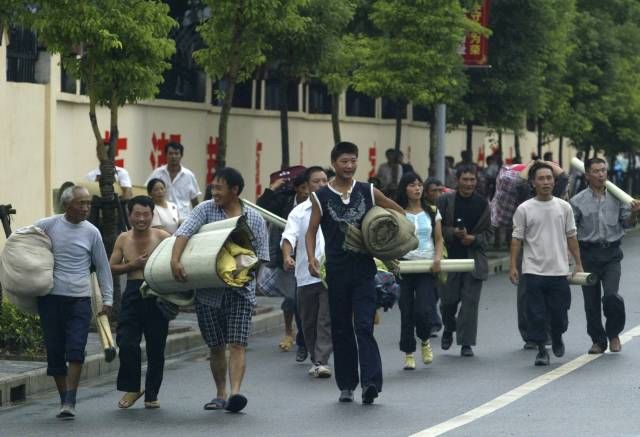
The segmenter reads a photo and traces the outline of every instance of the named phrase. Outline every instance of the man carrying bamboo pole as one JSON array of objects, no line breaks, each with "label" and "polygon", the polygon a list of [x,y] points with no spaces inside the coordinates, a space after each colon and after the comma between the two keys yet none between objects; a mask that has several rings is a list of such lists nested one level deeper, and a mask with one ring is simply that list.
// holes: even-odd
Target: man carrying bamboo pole
[{"label": "man carrying bamboo pole", "polygon": [[[196,295],[196,311],[199,325],[203,338],[210,349],[210,367],[216,385],[217,395],[203,406],[205,410],[216,410],[225,409],[232,412],[239,412],[247,405],[247,398],[239,392],[245,370],[245,352],[251,325],[252,311],[256,303],[255,288],[255,280],[251,280],[242,287],[215,289],[198,289]],[[264,262],[269,262],[268,236],[265,221],[255,210],[245,207],[239,197],[244,187],[244,181],[241,174],[235,169],[228,167],[217,171],[212,185],[213,198],[196,206],[187,219],[174,234],[176,238],[173,248],[171,262],[172,273],[177,281],[186,282],[187,276],[180,260],[189,239],[205,224],[244,215],[253,234],[251,244],[258,259]],[[228,399],[226,386],[227,368],[229,368],[230,394]],[[225,353],[228,345],[230,354],[228,362]]]},{"label": "man carrying bamboo pole", "polygon": [[[128,202],[129,221],[133,229],[118,236],[110,259],[111,270],[114,275],[127,274],[127,284],[123,295],[117,330],[116,341],[119,347],[120,364],[117,381],[117,390],[126,392],[117,405],[124,409],[131,407],[144,393],[145,399],[145,408],[159,408],[158,395],[163,376],[164,356],[169,321],[157,306],[155,297],[142,298],[140,288],[144,280],[143,274],[147,259],[159,243],[170,236],[169,232],[151,227],[154,213],[154,202],[149,196],[136,196]],[[141,366],[141,354],[140,343],[143,333],[145,338],[148,361],[144,391],[140,392]]]},{"label": "man carrying bamboo pole", "polygon": [[[576,220],[578,239],[583,256],[584,266],[588,271],[596,274],[599,280],[594,286],[582,286],[587,324],[587,331],[593,343],[588,352],[592,354],[605,353],[608,344],[611,352],[619,352],[621,348],[619,333],[623,330],[625,322],[625,310],[624,301],[618,293],[623,254],[620,245],[626,229],[635,226],[640,210],[640,201],[632,201],[630,205],[623,203],[607,190],[607,162],[600,158],[592,158],[585,162],[585,174],[589,186],[570,200]],[[604,328],[602,322],[602,312],[607,320]]]},{"label": "man carrying bamboo pole", "polygon": [[530,168],[528,177],[536,192],[536,196],[520,205],[514,214],[510,262],[510,280],[517,285],[520,279],[518,266],[521,249],[524,244],[522,259],[522,272],[526,280],[527,340],[537,344],[538,352],[534,362],[536,366],[549,365],[549,355],[545,345],[547,337],[546,321],[549,320],[553,354],[558,357],[563,356],[565,351],[562,335],[568,328],[568,311],[571,299],[568,277],[570,273],[568,254],[570,252],[576,263],[575,272],[583,272],[577,239],[573,212],[568,202],[553,196],[554,180],[553,167],[543,162],[537,162]]}]

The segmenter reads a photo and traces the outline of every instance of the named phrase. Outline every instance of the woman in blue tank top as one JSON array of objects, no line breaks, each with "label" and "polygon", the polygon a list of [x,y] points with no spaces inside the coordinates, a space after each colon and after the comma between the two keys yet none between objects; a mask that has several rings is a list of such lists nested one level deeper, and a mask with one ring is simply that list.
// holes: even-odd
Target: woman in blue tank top
[{"label": "woman in blue tank top", "polygon": [[415,173],[404,174],[399,183],[396,200],[399,205],[404,208],[406,217],[414,223],[419,244],[418,248],[408,253],[404,258],[410,260],[433,259],[432,273],[403,274],[400,282],[401,290],[399,305],[401,313],[401,327],[400,350],[405,353],[404,370],[414,370],[416,365],[414,355],[416,348],[416,335],[421,341],[422,362],[429,365],[433,360],[433,354],[429,338],[432,329],[430,315],[437,303],[437,294],[435,273],[439,272],[443,249],[443,239],[441,229],[441,217],[437,209],[428,205],[423,195],[423,184],[421,178]]}]

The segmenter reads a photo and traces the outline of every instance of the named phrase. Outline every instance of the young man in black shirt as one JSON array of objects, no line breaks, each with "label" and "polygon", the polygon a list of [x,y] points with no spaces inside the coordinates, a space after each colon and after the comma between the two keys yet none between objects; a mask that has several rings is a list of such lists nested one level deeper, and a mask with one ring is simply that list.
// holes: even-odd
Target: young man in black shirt
[{"label": "young man in black shirt", "polygon": [[488,265],[486,253],[491,233],[489,204],[484,197],[476,193],[477,179],[477,169],[475,165],[460,165],[456,171],[458,190],[444,194],[438,200],[438,207],[443,218],[442,228],[449,259],[463,259],[472,258],[475,262],[474,272],[449,273],[446,286],[441,289],[441,303],[440,308],[444,326],[441,342],[442,349],[449,349],[453,340],[453,332],[456,331],[457,344],[461,346],[461,356],[473,356],[472,346],[476,345],[479,300],[483,281],[488,278]]}]

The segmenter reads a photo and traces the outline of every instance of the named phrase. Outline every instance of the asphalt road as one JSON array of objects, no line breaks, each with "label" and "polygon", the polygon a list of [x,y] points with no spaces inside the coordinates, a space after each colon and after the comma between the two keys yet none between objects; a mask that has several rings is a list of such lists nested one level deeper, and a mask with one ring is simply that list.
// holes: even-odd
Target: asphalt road
[{"label": "asphalt road", "polygon": [[[569,329],[565,336],[566,354],[562,359],[551,357],[551,367],[533,367],[534,351],[524,351],[516,326],[515,289],[504,275],[490,277],[485,284],[481,300],[478,342],[474,358],[462,358],[456,345],[446,352],[439,348],[439,338],[434,342],[435,361],[429,366],[420,365],[414,372],[402,371],[402,354],[398,351],[399,313],[396,309],[384,314],[376,333],[381,348],[384,371],[384,391],[373,406],[337,403],[338,392],[333,380],[313,380],[307,374],[308,364],[295,364],[293,353],[282,353],[277,350],[279,335],[262,336],[252,339],[248,353],[248,368],[242,390],[250,401],[242,415],[203,410],[202,405],[213,397],[215,390],[204,354],[185,356],[167,363],[160,399],[163,408],[153,411],[143,409],[141,403],[129,410],[119,410],[116,405],[121,394],[116,391],[113,376],[80,388],[77,420],[63,423],[54,418],[59,398],[53,393],[33,398],[24,404],[0,411],[0,436],[63,435],[119,435],[190,436],[194,435],[247,436],[407,436],[433,427],[485,404],[495,407],[494,399],[540,376],[544,379],[585,353],[591,344],[586,333],[582,294],[579,287],[573,287]],[[474,411],[463,426],[453,425],[446,436],[619,436],[640,435],[640,418],[634,414],[640,394],[637,366],[640,361],[640,339],[634,338],[624,344],[621,354],[606,354],[533,391],[524,391],[490,414]],[[627,304],[627,331],[640,324],[640,297],[636,292],[639,279],[640,235],[628,235],[624,245],[625,255],[621,288]]]}]

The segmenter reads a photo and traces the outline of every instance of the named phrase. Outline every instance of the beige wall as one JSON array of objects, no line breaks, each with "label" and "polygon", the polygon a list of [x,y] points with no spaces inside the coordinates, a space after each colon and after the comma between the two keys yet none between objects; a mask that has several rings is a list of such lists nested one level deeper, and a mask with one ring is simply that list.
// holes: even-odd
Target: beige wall
[{"label": "beige wall", "polygon": [[[96,166],[95,145],[88,118],[87,97],[60,92],[58,60],[54,57],[50,60],[52,81],[46,85],[7,83],[5,74],[5,43],[0,48],[0,180],[0,203],[12,203],[18,212],[13,227],[29,224],[38,218],[51,213],[50,191],[66,180],[81,180],[88,171]],[[218,124],[218,108],[205,104],[155,100],[121,108],[119,123],[120,136],[127,139],[128,149],[120,154],[136,185],[142,185],[152,169],[149,159],[152,148],[151,136],[179,134],[186,149],[183,164],[195,172],[203,191],[206,177],[207,143],[210,136],[215,138]],[[263,188],[267,185],[269,174],[279,168],[281,158],[279,120],[277,111],[233,109],[230,119],[227,162],[241,171],[246,183],[245,196],[255,199],[256,157],[256,141],[263,143],[260,161],[260,182]],[[329,165],[329,153],[333,142],[329,116],[292,113],[290,119],[291,164],[300,164],[300,149],[303,142],[303,165]],[[371,168],[368,158],[368,147],[377,146],[377,166],[384,161],[384,152],[394,141],[394,121],[388,120],[342,117],[342,137],[359,145],[361,154],[358,177],[365,180]],[[425,176],[428,163],[428,131],[424,123],[406,121],[403,128],[402,150],[418,172]],[[457,158],[465,143],[465,131],[458,129],[448,133],[446,154]],[[522,154],[525,159],[535,149],[536,136],[528,131],[521,140]],[[478,127],[474,133],[474,159],[481,144],[488,143],[489,131]],[[99,108],[98,118],[102,133],[109,129],[108,111]],[[504,153],[506,158],[513,143],[513,135],[503,135]],[[565,148],[565,163],[573,152]],[[557,153],[557,144],[553,144],[550,149]],[[0,247],[5,239],[0,235]]]}]

